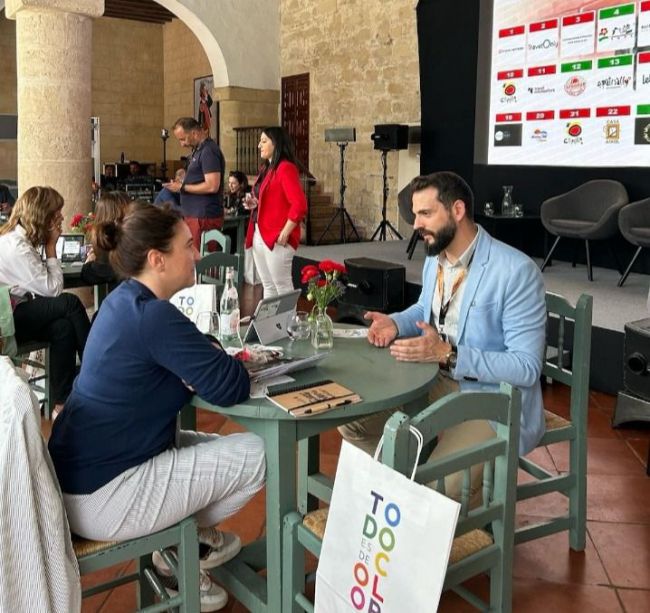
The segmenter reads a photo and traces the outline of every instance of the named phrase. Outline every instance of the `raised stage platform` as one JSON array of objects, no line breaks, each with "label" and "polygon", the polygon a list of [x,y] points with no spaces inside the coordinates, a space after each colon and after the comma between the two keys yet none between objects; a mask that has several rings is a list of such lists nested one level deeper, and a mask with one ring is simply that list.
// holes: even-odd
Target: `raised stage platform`
[{"label": "raised stage platform", "polygon": [[[650,276],[631,273],[622,289],[616,286],[620,275],[617,271],[603,268],[594,268],[594,282],[588,282],[586,267],[582,264],[573,269],[570,263],[554,261],[553,265],[545,270],[544,279],[547,290],[564,296],[574,303],[582,293],[593,295],[593,323],[591,377],[591,388],[613,394],[623,389],[623,333],[625,323],[650,317],[647,302]],[[319,261],[323,259],[331,259],[342,262],[347,258],[367,257],[405,265],[407,287],[406,292],[407,300],[414,301],[420,293],[422,267],[425,255],[422,244],[417,246],[412,260],[408,260],[406,250],[408,240],[397,241],[352,243],[322,246],[301,246],[297,254],[294,270],[294,280],[299,269],[308,261]]]}]

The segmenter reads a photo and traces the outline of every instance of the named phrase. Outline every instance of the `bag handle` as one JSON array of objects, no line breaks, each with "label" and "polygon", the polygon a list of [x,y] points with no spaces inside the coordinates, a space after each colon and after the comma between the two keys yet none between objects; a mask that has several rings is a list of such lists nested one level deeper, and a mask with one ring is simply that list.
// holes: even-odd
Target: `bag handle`
[{"label": "bag handle", "polygon": [[[419,430],[413,426],[409,426],[409,432],[414,435],[417,441],[417,449],[415,461],[412,473],[410,479],[412,481],[414,480],[423,446],[423,436]],[[379,455],[382,449],[384,440],[384,436],[382,435],[375,451],[374,458],[375,462],[379,460]]]}]

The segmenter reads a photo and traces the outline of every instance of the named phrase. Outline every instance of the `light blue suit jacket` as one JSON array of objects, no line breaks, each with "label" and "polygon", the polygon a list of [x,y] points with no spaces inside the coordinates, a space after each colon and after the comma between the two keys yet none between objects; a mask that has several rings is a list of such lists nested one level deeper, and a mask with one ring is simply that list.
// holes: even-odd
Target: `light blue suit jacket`
[{"label": "light blue suit jacket", "polygon": [[[545,430],[540,381],[545,340],[546,312],[543,278],[536,264],[521,252],[491,237],[486,231],[480,228],[474,256],[467,278],[460,311],[457,336],[457,364],[451,375],[460,385],[461,391],[481,390],[486,391],[498,391],[500,382],[505,381],[521,389],[522,399],[520,454],[524,455],[536,446]],[[423,288],[418,302],[404,311],[391,315],[397,325],[400,337],[418,336],[421,332],[415,325],[418,320],[432,323],[432,305],[437,273],[438,257],[427,257],[423,271]]]}]

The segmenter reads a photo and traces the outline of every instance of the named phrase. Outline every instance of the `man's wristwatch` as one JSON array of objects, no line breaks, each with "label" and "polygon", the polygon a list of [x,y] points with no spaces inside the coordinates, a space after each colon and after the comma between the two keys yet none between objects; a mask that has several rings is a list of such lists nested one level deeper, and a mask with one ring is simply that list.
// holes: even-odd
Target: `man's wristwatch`
[{"label": "man's wristwatch", "polygon": [[450,351],[445,355],[444,359],[440,364],[440,368],[446,371],[450,371],[455,369],[457,360],[457,347],[452,344]]}]

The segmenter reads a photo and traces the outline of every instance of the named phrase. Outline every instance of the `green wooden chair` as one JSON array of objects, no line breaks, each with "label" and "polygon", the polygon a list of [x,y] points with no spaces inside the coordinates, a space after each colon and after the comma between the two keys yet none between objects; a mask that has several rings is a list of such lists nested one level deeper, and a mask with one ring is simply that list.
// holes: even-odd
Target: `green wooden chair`
[{"label": "green wooden chair", "polygon": [[[0,286],[0,336],[1,340],[0,355],[8,355],[17,366],[32,366],[32,372],[29,376],[29,384],[33,391],[38,394],[45,418],[50,419],[53,406],[51,391],[50,364],[50,348],[49,343],[42,341],[31,341],[17,345],[15,339],[15,330],[8,286]],[[35,359],[29,355],[39,352],[42,357]]]},{"label": "green wooden chair", "polygon": [[564,298],[556,294],[546,293],[547,321],[547,349],[542,373],[547,380],[560,382],[570,386],[570,421],[549,411],[545,411],[546,431],[538,446],[545,446],[565,441],[569,442],[569,472],[564,475],[554,475],[527,458],[519,458],[519,467],[536,480],[519,484],[517,488],[517,502],[558,491],[569,499],[568,514],[518,528],[515,533],[515,543],[521,543],[562,531],[569,530],[569,546],[576,551],[584,550],[586,542],[587,425],[591,340],[592,308],[593,297],[582,294],[574,307]]},{"label": "green wooden chair", "polygon": [[[477,419],[490,419],[496,426],[495,438],[440,459],[427,461],[417,467],[415,482],[429,484],[436,481],[436,489],[444,494],[444,477],[463,470],[461,510],[443,589],[452,589],[474,606],[484,610],[509,612],[511,607],[514,518],[521,399],[519,390],[502,383],[500,393],[470,392],[449,394],[411,418],[401,412],[394,413],[384,427],[383,463],[410,477],[414,460],[414,438],[409,434],[411,426],[418,429],[423,436],[425,446],[444,430],[456,424]],[[319,556],[327,518],[328,509],[319,509],[303,517],[294,511],[284,518],[283,533],[283,610],[290,611],[300,610],[313,611],[313,604],[304,594],[304,549]],[[490,573],[490,601],[488,605],[462,585],[467,579],[485,572]],[[481,463],[483,467],[482,505],[470,509],[470,468]]]},{"label": "green wooden chair", "polygon": [[[106,591],[127,583],[137,582],[137,601],[138,611],[149,613],[160,611],[178,610],[183,613],[195,613],[200,611],[199,576],[199,548],[196,523],[192,516],[171,527],[153,534],[122,542],[110,542],[92,541],[73,536],[73,546],[78,562],[81,576],[131,560],[136,560],[136,572],[97,584],[83,590],[82,594],[84,598]],[[154,571],[151,556],[155,550],[160,550],[165,561],[177,577],[178,583],[178,595],[170,597]],[[171,556],[167,548],[176,547],[178,556]],[[154,602],[157,596],[160,602]]]},{"label": "green wooden chair", "polygon": [[221,252],[214,252],[202,257],[196,264],[197,283],[203,283],[214,284],[222,288],[225,282],[225,271],[226,267],[230,266],[234,267],[238,279],[238,271],[243,268],[243,256],[239,254],[232,254]]},{"label": "green wooden chair", "polygon": [[231,254],[231,238],[220,231],[220,230],[215,229],[207,231],[204,231],[201,236],[201,246],[200,253],[202,257],[208,254],[207,247],[209,242],[216,241],[219,245],[222,253]]}]

